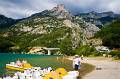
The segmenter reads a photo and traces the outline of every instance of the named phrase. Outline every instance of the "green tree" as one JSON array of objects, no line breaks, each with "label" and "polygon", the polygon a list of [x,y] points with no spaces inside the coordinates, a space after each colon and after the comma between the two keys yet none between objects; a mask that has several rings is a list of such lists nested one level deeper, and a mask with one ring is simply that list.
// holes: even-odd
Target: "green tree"
[{"label": "green tree", "polygon": [[70,37],[66,37],[65,39],[61,41],[60,46],[60,50],[62,54],[71,55],[73,55],[72,43]]},{"label": "green tree", "polygon": [[7,52],[11,50],[10,47],[14,46],[14,44],[7,40],[1,40],[0,45],[0,51],[3,52]]}]

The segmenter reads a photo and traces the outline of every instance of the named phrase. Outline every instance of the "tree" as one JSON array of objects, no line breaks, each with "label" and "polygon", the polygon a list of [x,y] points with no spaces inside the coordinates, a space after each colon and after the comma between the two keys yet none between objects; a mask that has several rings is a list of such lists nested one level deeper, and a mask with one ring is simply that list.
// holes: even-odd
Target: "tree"
[{"label": "tree", "polygon": [[61,41],[60,46],[60,50],[62,54],[71,55],[73,55],[72,42],[70,38],[71,37],[66,37],[65,39]]},{"label": "tree", "polygon": [[5,40],[3,41],[1,41],[0,44],[0,51],[2,52],[6,52],[10,51],[10,47],[14,46],[13,43],[9,42],[11,41]]}]

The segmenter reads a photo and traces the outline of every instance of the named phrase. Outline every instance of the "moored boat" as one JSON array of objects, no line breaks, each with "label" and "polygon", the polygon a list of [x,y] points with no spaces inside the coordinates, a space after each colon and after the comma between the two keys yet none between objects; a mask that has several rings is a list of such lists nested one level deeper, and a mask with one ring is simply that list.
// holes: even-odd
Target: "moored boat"
[{"label": "moored boat", "polygon": [[15,64],[15,62],[11,62],[8,64],[6,64],[6,69],[18,71],[24,71],[26,69],[32,68],[32,67],[28,62],[23,60],[22,62],[18,60],[17,60]]}]

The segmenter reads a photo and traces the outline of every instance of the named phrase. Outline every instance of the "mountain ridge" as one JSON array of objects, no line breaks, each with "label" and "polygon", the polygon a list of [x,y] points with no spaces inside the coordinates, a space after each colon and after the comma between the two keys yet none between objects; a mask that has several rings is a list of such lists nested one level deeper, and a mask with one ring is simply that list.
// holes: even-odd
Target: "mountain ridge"
[{"label": "mountain ridge", "polygon": [[83,18],[86,22],[90,22],[90,23],[94,24],[100,28],[107,25],[116,20],[120,19],[120,14],[115,14],[115,13],[111,11],[98,13],[99,12],[91,11],[93,12],[84,13],[80,13],[75,16],[79,16]]},{"label": "mountain ridge", "polygon": [[17,20],[10,18],[9,18],[5,16],[0,14],[0,28],[2,29],[3,28],[7,28],[16,23],[17,21]]},{"label": "mountain ridge", "polygon": [[97,12],[93,11],[85,13],[79,13],[76,15],[74,15],[70,14],[70,12],[66,10],[64,5],[63,4],[59,4],[61,5],[58,5],[51,10],[44,10],[44,11],[33,14],[30,16],[25,18],[19,19],[17,19],[9,18],[1,14],[0,15],[0,28],[5,28],[10,27],[20,21],[31,17],[42,16],[40,17],[45,16],[57,17],[59,19],[67,19],[65,18],[72,20],[72,19],[74,16],[78,16],[87,22],[94,24],[100,28],[104,26],[109,24],[114,21],[120,19],[120,14],[117,14],[111,11],[105,12]]}]

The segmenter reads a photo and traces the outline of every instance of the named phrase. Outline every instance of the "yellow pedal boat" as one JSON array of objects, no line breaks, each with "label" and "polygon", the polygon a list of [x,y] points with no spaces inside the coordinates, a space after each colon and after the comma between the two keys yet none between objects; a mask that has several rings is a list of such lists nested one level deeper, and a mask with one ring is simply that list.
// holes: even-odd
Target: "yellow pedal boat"
[{"label": "yellow pedal boat", "polygon": [[26,63],[21,66],[14,65],[10,64],[6,64],[6,69],[11,70],[20,71],[24,71],[26,69],[32,68],[32,66],[28,63]]}]

